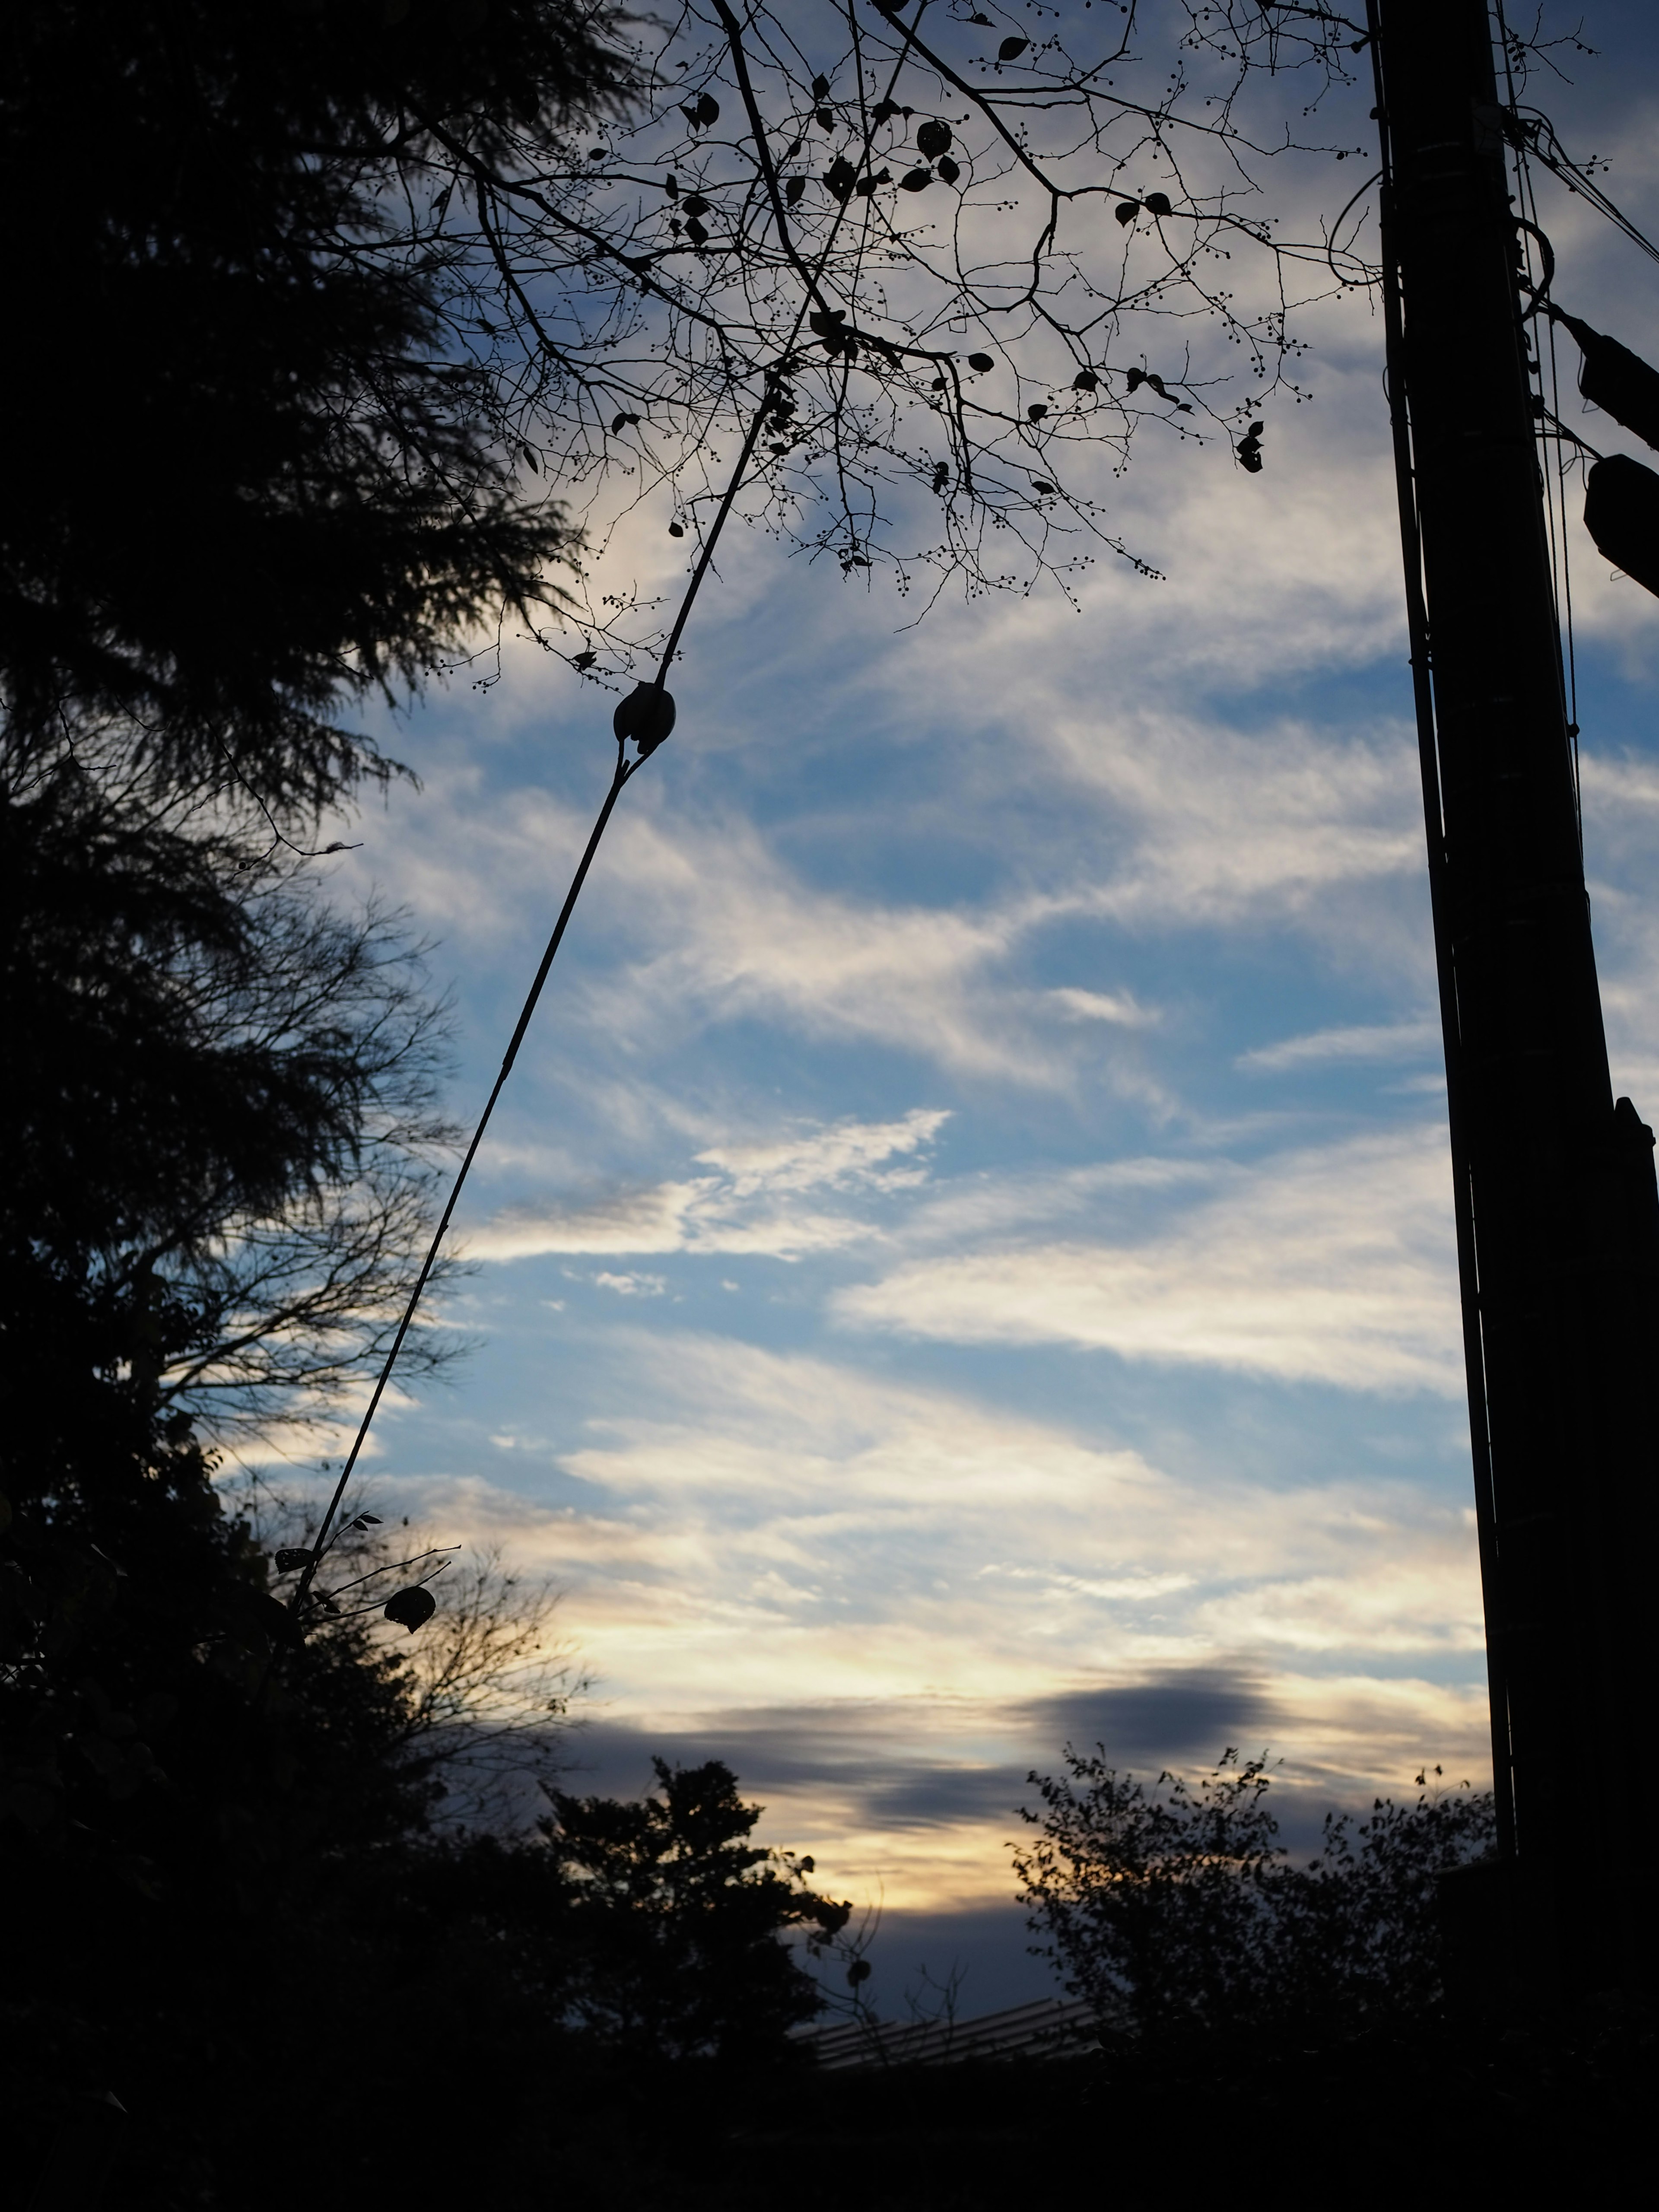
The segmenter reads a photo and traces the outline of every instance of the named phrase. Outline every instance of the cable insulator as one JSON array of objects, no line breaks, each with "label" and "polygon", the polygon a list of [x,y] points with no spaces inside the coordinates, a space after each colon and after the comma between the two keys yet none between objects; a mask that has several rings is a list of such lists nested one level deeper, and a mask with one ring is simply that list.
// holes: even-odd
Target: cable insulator
[{"label": "cable insulator", "polygon": [[641,684],[617,706],[613,717],[613,731],[619,742],[635,739],[641,760],[646,757],[667,738],[674,727],[677,710],[673,697],[657,684]]}]

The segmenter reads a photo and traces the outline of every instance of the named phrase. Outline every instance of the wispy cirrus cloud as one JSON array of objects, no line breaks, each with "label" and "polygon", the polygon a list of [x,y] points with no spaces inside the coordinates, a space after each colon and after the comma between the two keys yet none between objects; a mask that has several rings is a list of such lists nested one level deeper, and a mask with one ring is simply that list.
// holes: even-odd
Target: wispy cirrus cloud
[{"label": "wispy cirrus cloud", "polygon": [[570,1616],[597,1638],[632,1708],[665,1694],[710,1711],[731,1702],[752,1651],[764,1646],[770,1693],[782,1699],[909,1695],[918,1667],[941,1693],[991,1698],[1037,1698],[1057,1679],[1212,1662],[1219,1653],[1279,1652],[1279,1664],[1372,1654],[1423,1662],[1479,1648],[1480,1600],[1471,1512],[1410,1480],[1343,1474],[1272,1489],[1217,1466],[1171,1473],[1137,1450],[1060,1421],[1015,1413],[968,1392],[884,1377],[848,1362],[764,1349],[702,1331],[656,1331],[639,1316],[630,1329],[631,1407],[615,1404],[578,1443],[552,1446],[532,1418],[515,1429],[511,1459],[527,1467],[553,1456],[567,1479],[564,1504],[538,1510],[479,1481],[428,1480],[423,1512],[486,1534],[515,1516],[520,1555],[556,1567],[571,1589]]},{"label": "wispy cirrus cloud", "polygon": [[1128,1359],[1218,1367],[1363,1390],[1424,1389],[1455,1397],[1462,1389],[1443,1133],[1432,1125],[1356,1138],[1339,1145],[1276,1156],[1253,1168],[1215,1167],[1215,1194],[1129,1241],[1076,1235],[1027,1243],[1012,1235],[969,1252],[903,1263],[877,1281],[838,1291],[833,1310],[850,1324],[962,1343],[1063,1343],[1110,1351]]},{"label": "wispy cirrus cloud", "polygon": [[1097,1021],[1132,1029],[1155,1025],[1160,1018],[1157,1010],[1143,1006],[1130,992],[1107,993],[1073,987],[1061,987],[1051,990],[1047,996],[1069,1021]]},{"label": "wispy cirrus cloud", "polygon": [[[1212,1759],[1225,1742],[1270,1742],[1327,1801],[1400,1785],[1425,1755],[1478,1760],[1480,1605],[1471,1516],[1408,1481],[1342,1477],[1271,1490],[1220,1469],[1179,1474],[1078,1428],[811,1355],[774,1352],[706,1334],[653,1333],[640,1320],[632,1330],[630,1406],[613,1407],[578,1447],[556,1451],[572,1502],[539,1510],[479,1481],[428,1480],[421,1510],[460,1535],[514,1530],[516,1559],[555,1568],[568,1591],[565,1620],[604,1661],[597,1733],[600,1786],[641,1787],[647,1752],[727,1759],[774,1808],[773,1835],[818,1851],[842,1891],[920,1908],[990,1897],[1002,1882],[1017,1785],[1029,1765],[1054,1766],[1065,1740],[1100,1741],[1125,1765]],[[520,1433],[510,1458],[532,1464],[549,1446]]]},{"label": "wispy cirrus cloud", "polygon": [[[523,1205],[507,1210],[469,1234],[465,1247],[473,1259],[510,1260],[544,1254],[658,1255],[672,1253],[763,1255],[790,1260],[836,1249],[880,1233],[880,1224],[858,1206],[916,1187],[927,1181],[927,1155],[949,1111],[916,1108],[896,1120],[876,1123],[850,1121],[802,1129],[769,1142],[716,1145],[696,1155],[696,1164],[715,1170],[702,1176],[605,1193],[574,1204]],[[840,1201],[835,1208],[799,1203],[813,1193]]]},{"label": "wispy cirrus cloud", "polygon": [[1425,1020],[1411,1023],[1334,1027],[1289,1038],[1248,1051],[1236,1058],[1234,1066],[1247,1073],[1278,1073],[1324,1063],[1377,1061],[1419,1058],[1437,1051],[1442,1040],[1438,1022]]}]

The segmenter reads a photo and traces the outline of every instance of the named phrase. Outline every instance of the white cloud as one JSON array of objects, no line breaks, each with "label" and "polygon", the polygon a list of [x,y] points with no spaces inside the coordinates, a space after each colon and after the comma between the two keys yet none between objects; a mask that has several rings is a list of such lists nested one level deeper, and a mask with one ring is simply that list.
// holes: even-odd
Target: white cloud
[{"label": "white cloud", "polygon": [[1127,1358],[1210,1365],[1358,1389],[1422,1389],[1455,1396],[1462,1388],[1444,1136],[1434,1127],[1355,1139],[1340,1146],[1279,1156],[1255,1170],[1232,1170],[1219,1194],[1136,1243],[1070,1239],[1008,1245],[902,1265],[877,1282],[837,1292],[835,1310],[851,1323],[964,1343],[1066,1343],[1112,1351]]},{"label": "white cloud", "polygon": [[1131,1029],[1154,1025],[1160,1018],[1155,1011],[1142,1007],[1131,993],[1106,994],[1068,987],[1053,989],[1046,995],[1061,1009],[1066,1018],[1074,1021],[1099,1021]]},{"label": "white cloud", "polygon": [[647,948],[617,981],[611,1021],[653,1042],[695,1023],[770,1020],[814,1039],[870,1041],[927,1056],[947,1069],[1028,1084],[1053,1084],[1062,1077],[1063,1065],[1052,1048],[1041,1051],[1018,1018],[1019,1000],[1007,984],[988,985],[1047,904],[1024,897],[969,907],[923,907],[827,891],[805,884],[783,866],[752,826],[738,821],[665,826],[641,819],[627,825],[621,854],[633,920]]},{"label": "white cloud", "polygon": [[551,1212],[527,1205],[509,1209],[483,1226],[465,1232],[466,1255],[472,1258],[506,1260],[547,1253],[598,1254],[658,1253],[682,1249],[688,1237],[687,1218],[707,1186],[686,1182],[607,1193],[580,1206]]},{"label": "white cloud", "polygon": [[[580,1485],[580,1507],[545,1511],[476,1485],[435,1485],[463,1536],[517,1517],[520,1555],[556,1566],[572,1588],[567,1626],[601,1653],[614,1689],[632,1704],[672,1681],[676,1698],[714,1708],[743,1700],[746,1653],[765,1643],[769,1694],[783,1697],[906,1696],[923,1680],[951,1696],[1030,1696],[1079,1670],[1116,1672],[1231,1653],[1442,1655],[1479,1648],[1480,1601],[1471,1515],[1407,1480],[1346,1476],[1268,1488],[1221,1468],[1176,1476],[1134,1450],[959,1393],[884,1379],[849,1364],[702,1335],[635,1330],[628,1363],[637,1410],[619,1408],[558,1459]],[[549,1448],[519,1422],[515,1460],[532,1460]]]},{"label": "white cloud", "polygon": [[923,1178],[926,1171],[916,1165],[894,1170],[884,1164],[898,1157],[911,1159],[930,1144],[950,1116],[949,1110],[917,1109],[896,1121],[875,1123],[848,1121],[803,1132],[796,1137],[768,1144],[729,1145],[710,1148],[696,1155],[699,1164],[720,1167],[730,1178],[732,1197],[742,1199],[759,1193],[797,1192],[817,1187],[897,1188]]},{"label": "white cloud", "polygon": [[[747,1728],[760,1701],[814,1716],[793,1739],[793,1780],[762,1784],[780,1838],[823,1851],[827,1869],[917,1905],[991,1893],[1003,1880],[1010,1817],[1000,1784],[959,1817],[946,1789],[937,1808],[882,1814],[884,1802],[927,1799],[920,1771],[1055,1762],[1069,1720],[1091,1693],[1205,1666],[1252,1683],[1273,1749],[1291,1759],[1291,1786],[1352,1799],[1402,1784],[1425,1756],[1461,1760],[1480,1778],[1483,1719],[1479,1689],[1429,1675],[1468,1671],[1480,1648],[1479,1577],[1470,1512],[1407,1480],[1331,1477],[1274,1489],[1219,1468],[1176,1476],[1109,1441],[967,1396],[709,1335],[663,1337],[636,1327],[628,1362],[633,1395],[561,1459],[577,1502],[550,1509],[474,1480],[422,1484],[421,1512],[457,1537],[512,1536],[515,1563],[553,1568],[568,1591],[561,1622],[601,1670],[602,1713],[660,1742]],[[515,1463],[548,1449],[518,1427]]]},{"label": "white cloud", "polygon": [[[878,1233],[880,1226],[847,1209],[849,1202],[915,1188],[927,1179],[923,1155],[950,1115],[945,1110],[916,1109],[899,1119],[877,1123],[847,1121],[803,1129],[785,1139],[711,1147],[696,1157],[716,1172],[702,1177],[611,1193],[574,1206],[515,1206],[468,1235],[466,1248],[471,1257],[501,1260],[549,1254],[751,1253],[796,1260],[808,1253],[831,1250]],[[807,1210],[777,1203],[814,1191],[830,1193],[844,1201],[842,1211]],[[622,1278],[599,1276],[597,1280],[614,1289]]]},{"label": "white cloud", "polygon": [[1408,1024],[1335,1027],[1287,1039],[1245,1052],[1235,1060],[1234,1066],[1245,1072],[1275,1073],[1323,1062],[1346,1062],[1415,1058],[1439,1048],[1442,1035],[1438,1023],[1425,1021]]},{"label": "white cloud", "polygon": [[[1421,833],[1413,746],[1403,728],[1387,724],[1359,736],[1285,720],[1251,732],[1147,697],[1156,684],[1127,683],[1103,702],[1085,653],[1058,689],[981,682],[956,745],[951,780],[913,807],[903,833],[921,843],[967,836],[991,861],[975,895],[927,902],[891,886],[792,865],[780,838],[744,814],[741,781],[728,777],[713,805],[647,785],[611,830],[556,986],[565,1022],[580,1019],[591,1051],[636,1070],[707,1033],[744,1023],[833,1045],[877,1046],[924,1058],[951,1075],[1064,1091],[1104,1048],[1139,1068],[1158,1014],[1127,981],[1033,989],[1029,965],[1056,935],[1084,930],[1190,933],[1286,927],[1316,933],[1322,958],[1358,959],[1409,981],[1424,951]],[[504,942],[520,943],[527,974],[558,883],[586,830],[581,813],[534,789],[489,790],[441,766],[395,867],[394,891],[498,971]],[[906,668],[892,648],[878,656],[884,673],[902,687],[916,673],[951,682],[945,660],[987,667],[985,653],[944,654],[924,630]],[[839,841],[810,808],[801,826],[835,853]],[[546,1018],[524,1055],[526,1072],[544,1063]],[[1059,793],[1066,804],[1057,823],[1043,812]]]},{"label": "white cloud", "polygon": [[1110,714],[1064,713],[1054,738],[1072,775],[1134,833],[1085,900],[1094,911],[1119,921],[1188,929],[1301,920],[1317,904],[1328,929],[1332,893],[1422,874],[1424,864],[1414,749],[1402,729],[1334,741],[1330,732],[1284,720],[1266,731],[1240,732],[1206,720],[1142,707]]}]

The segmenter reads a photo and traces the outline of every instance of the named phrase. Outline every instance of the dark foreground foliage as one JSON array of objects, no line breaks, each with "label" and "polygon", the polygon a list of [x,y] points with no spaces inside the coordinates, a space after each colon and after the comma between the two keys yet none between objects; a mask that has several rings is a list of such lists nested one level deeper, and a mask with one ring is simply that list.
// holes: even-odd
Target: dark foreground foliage
[{"label": "dark foreground foliage", "polygon": [[1071,1994],[1088,1999],[1103,2037],[1163,2048],[1191,2038],[1248,2029],[1312,2036],[1424,2021],[1445,1998],[1441,1884],[1492,1850],[1496,1827],[1491,1792],[1443,1789],[1424,1771],[1414,1804],[1378,1799],[1358,1830],[1346,1814],[1327,1814],[1319,1853],[1302,1865],[1279,1842],[1266,1757],[1241,1763],[1231,1748],[1196,1790],[1167,1771],[1149,1786],[1094,1756],[1066,1750],[1065,1777],[1033,1778],[1043,1809],[1023,1814],[1037,1834],[1014,1858],[1036,1932]]},{"label": "dark foreground foliage", "polygon": [[1581,2021],[1546,2032],[1428,2024],[1412,2035],[1362,2037],[1315,2048],[1194,2051],[1186,2065],[1024,2060],[822,2075],[809,2064],[622,2063],[580,2039],[549,2035],[524,2008],[481,2009],[491,1993],[457,1946],[358,2045],[319,2007],[310,2100],[245,2075],[234,2085],[230,2111],[191,2114],[191,2125],[235,2143],[222,2185],[200,2163],[165,2190],[146,2176],[150,2160],[179,2154],[154,2117],[135,2118],[108,2202],[112,2212],[222,2203],[258,2212],[294,2203],[489,2206],[491,2212],[543,2212],[550,2202],[577,2202],[599,2212],[829,2212],[850,2202],[884,2212],[994,2212],[1062,2191],[1091,2197],[1208,2184],[1249,2195],[1329,2189],[1364,2204],[1414,2189],[1558,2193],[1590,2202],[1642,2167],[1655,2050],[1651,2023],[1623,2016]]},{"label": "dark foreground foliage", "polygon": [[[1035,2201],[1110,2202],[1131,2189],[1145,2198],[1196,2188],[1270,2202],[1326,2191],[1363,2204],[1415,2190],[1589,2189],[1620,2179],[1645,2137],[1655,2046],[1651,2021],[1609,2014],[1543,2029],[1427,2020],[1409,2029],[1337,2036],[1316,2045],[1223,2035],[1197,2040],[1182,2059],[1125,2053],[1063,2061],[1018,2060],[823,2077],[774,2089],[721,2142],[726,2192],[668,2175],[659,2202],[672,2206],[827,2208],[847,2200],[903,2212],[994,2212]],[[600,2188],[599,2202],[628,2202]]]},{"label": "dark foreground foliage", "polygon": [[[53,2144],[73,2143],[110,2092],[131,2114],[112,2204],[142,2209],[273,2203],[332,2203],[403,2160],[412,2203],[485,2130],[493,2158],[537,2138],[550,2083],[635,2079],[688,2058],[724,2070],[779,2051],[817,1996],[787,1939],[828,1943],[847,1915],[807,1887],[811,1869],[753,1845],[756,1815],[724,1767],[661,1771],[659,1794],[637,1805],[562,1797],[550,1833],[518,1849],[433,1830],[446,1758],[474,1796],[491,1784],[504,1730],[474,1727],[480,1690],[523,1714],[525,1641],[475,1575],[416,1647],[396,1642],[375,1601],[299,1635],[271,1543],[227,1504],[210,1427],[316,1407],[374,1346],[428,1221],[433,1018],[393,928],[343,921],[187,796],[172,800],[154,774],[66,756],[42,772],[0,744],[0,1014],[18,1049],[3,1107],[13,1167],[0,1200],[0,1877],[8,1909],[0,2016],[0,2114],[9,2180],[27,2189]],[[368,1547],[340,1571],[384,1577],[396,1565]]]},{"label": "dark foreground foliage", "polygon": [[561,511],[520,494],[516,456],[487,422],[478,380],[454,360],[449,325],[456,286],[445,251],[406,219],[404,180],[434,132],[487,153],[507,125],[548,130],[614,106],[624,82],[604,9],[532,0],[453,6],[439,0],[297,0],[262,9],[203,0],[14,0],[0,32],[0,180],[9,272],[34,336],[0,360],[0,401],[12,433],[0,544],[0,692],[20,741],[55,745],[64,718],[123,718],[154,761],[188,784],[229,763],[271,805],[321,805],[374,762],[373,747],[335,723],[340,695],[416,689],[434,660],[472,626],[550,598],[544,571],[571,544]]},{"label": "dark foreground foliage", "polygon": [[[289,2203],[299,2165],[312,2203],[338,2203],[392,2181],[418,2204],[466,2187],[489,2203],[529,2202],[533,2176],[574,2143],[598,2159],[607,2112],[631,2134],[649,2106],[724,2109],[730,2086],[801,2068],[786,2032],[816,2010],[817,1987],[781,1936],[796,1927],[824,1943],[847,1912],[807,1890],[801,1869],[748,1843],[756,1816],[722,1765],[659,1771],[660,1793],[641,1803],[568,1800],[574,1836],[560,1821],[532,1844],[390,1834],[387,1801],[358,1788],[356,1835],[334,1824],[352,1811],[338,1759],[325,1778],[317,1753],[323,1713],[362,1671],[360,1655],[288,1702],[305,1711],[286,1739],[307,1765],[284,1786],[257,1730],[235,1765],[243,1802],[178,1793],[165,1827],[149,1813],[144,1862],[119,1867],[27,1849],[9,1852],[9,1894],[29,1903],[13,1920],[0,2039],[3,2123],[15,2172],[27,2176],[85,2121],[88,2095],[112,2088],[127,2111],[115,2205],[257,2207]],[[373,1716],[345,1715],[359,1759],[374,1750]]]}]

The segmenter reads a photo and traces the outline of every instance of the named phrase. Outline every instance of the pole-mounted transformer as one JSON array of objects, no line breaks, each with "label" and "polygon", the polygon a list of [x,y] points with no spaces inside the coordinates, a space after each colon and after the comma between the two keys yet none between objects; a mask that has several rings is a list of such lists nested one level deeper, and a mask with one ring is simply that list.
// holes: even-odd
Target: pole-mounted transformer
[{"label": "pole-mounted transformer", "polygon": [[[1659,1217],[1652,1136],[1627,1098],[1613,1102],[1595,970],[1526,343],[1526,325],[1487,0],[1369,0],[1384,167],[1382,232],[1389,369],[1447,1072],[1458,1251],[1488,1656],[1501,1848],[1493,1864],[1448,1884],[1449,1926],[1462,1968],[1495,2001],[1651,1985],[1659,1816],[1650,1743],[1659,1505]],[[1588,374],[1629,373],[1586,349]]]}]

